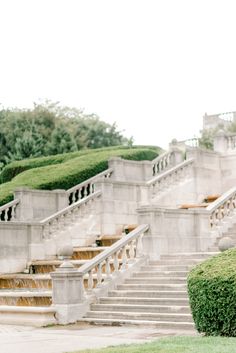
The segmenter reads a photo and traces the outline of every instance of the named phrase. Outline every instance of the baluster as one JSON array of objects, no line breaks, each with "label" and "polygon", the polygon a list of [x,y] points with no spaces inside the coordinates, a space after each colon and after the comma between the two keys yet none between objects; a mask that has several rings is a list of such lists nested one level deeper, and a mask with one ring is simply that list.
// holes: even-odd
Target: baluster
[{"label": "baluster", "polygon": [[232,196],[229,200],[229,215],[232,216],[234,209],[233,199]]},{"label": "baluster", "polygon": [[114,255],[114,273],[116,274],[119,270],[119,261],[118,256],[119,252],[116,252]]},{"label": "baluster", "polygon": [[5,223],[8,219],[8,212],[9,208],[7,208],[5,209],[4,218]]},{"label": "baluster", "polygon": [[43,239],[49,239],[49,225],[47,222],[43,227]]},{"label": "baluster", "polygon": [[82,199],[82,188],[79,188],[77,191],[77,193],[78,201]]},{"label": "baluster", "polygon": [[93,272],[91,269],[88,273],[88,283],[87,287],[89,292],[92,291],[94,283],[93,276]]},{"label": "baluster", "polygon": [[141,234],[136,240],[136,258],[139,258],[143,256],[143,241],[142,243],[143,234]]},{"label": "baluster", "polygon": [[76,202],[76,191],[74,191],[73,193],[72,191],[72,197],[71,199],[72,203],[71,201],[72,204]]},{"label": "baluster", "polygon": [[13,205],[12,207],[11,216],[11,220],[15,220],[16,216],[16,206],[18,205]]},{"label": "baluster", "polygon": [[1,210],[0,215],[0,223],[2,220],[3,210],[2,212]]},{"label": "baluster", "polygon": [[106,275],[106,280],[111,280],[111,273],[110,262],[110,258],[107,258],[106,261],[105,269]]},{"label": "baluster", "polygon": [[122,270],[125,270],[127,267],[127,249],[125,245],[122,249],[122,256],[121,254],[122,258]]},{"label": "baluster", "polygon": [[99,263],[97,271],[97,287],[101,286],[102,280],[102,269],[103,263],[101,263],[103,262]]},{"label": "baluster", "polygon": [[130,248],[129,246],[129,263],[135,262],[134,261],[135,256],[134,245],[134,241],[132,240],[129,244]]}]

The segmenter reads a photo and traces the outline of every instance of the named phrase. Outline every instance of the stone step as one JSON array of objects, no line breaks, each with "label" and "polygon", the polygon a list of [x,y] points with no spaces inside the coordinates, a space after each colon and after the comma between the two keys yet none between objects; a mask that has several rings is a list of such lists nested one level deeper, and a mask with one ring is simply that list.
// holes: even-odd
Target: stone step
[{"label": "stone step", "polygon": [[17,288],[15,289],[24,288],[51,289],[52,285],[50,275],[48,274],[35,274],[37,275],[31,274],[7,274],[5,275],[0,275],[0,287],[1,289],[12,288]]},{"label": "stone step", "polygon": [[54,325],[57,323],[55,316],[57,311],[51,307],[40,307],[18,306],[0,306],[0,323],[3,324],[21,325],[41,327],[43,326]]},{"label": "stone step", "polygon": [[151,264],[143,266],[139,269],[142,271],[185,271],[189,272],[195,265],[180,265],[176,264],[172,265],[149,265]]},{"label": "stone step", "polygon": [[134,272],[133,275],[134,278],[153,277],[166,277],[170,278],[175,277],[185,277],[186,280],[188,273],[188,271],[164,271],[158,270],[156,271],[142,271]]},{"label": "stone step", "polygon": [[139,304],[118,304],[120,303],[105,304],[99,303],[101,304],[92,304],[90,309],[91,311],[116,312],[136,312],[141,313],[139,312],[152,313],[175,313],[182,314],[186,313],[189,314],[190,310],[189,306],[175,306],[153,305],[147,304],[143,305]]},{"label": "stone step", "polygon": [[[44,274],[48,273],[53,272],[65,261],[62,260],[41,260],[37,261],[32,261],[28,268],[29,273],[32,274]],[[70,262],[72,262],[74,266],[78,268],[90,260],[70,260]]]},{"label": "stone step", "polygon": [[180,306],[188,306],[189,304],[188,298],[184,299],[180,298],[161,298],[133,297],[116,297],[112,296],[114,297],[102,297],[99,299],[99,303],[104,304],[113,304],[111,303],[119,304],[123,304],[121,303],[134,305],[137,304],[157,305]]},{"label": "stone step", "polygon": [[121,235],[117,235],[111,236],[108,235],[106,236],[99,237],[101,238],[99,239],[101,242],[102,246],[109,246],[113,245],[116,241],[120,240],[122,237]]},{"label": "stone step", "polygon": [[30,289],[26,290],[15,289],[10,291],[11,290],[2,290],[1,288],[0,293],[0,305],[19,306],[50,306],[52,303],[52,292],[50,291],[40,290],[42,291],[34,290]]},{"label": "stone step", "polygon": [[170,322],[164,321],[154,321],[144,320],[122,319],[105,319],[91,317],[89,318],[85,318],[80,321],[85,322],[87,322],[94,325],[106,325],[113,326],[134,325],[142,325],[143,327],[148,326],[154,327],[158,329],[159,330],[168,330],[169,333],[171,329],[171,332],[176,333],[176,331],[184,331],[186,330],[191,331],[195,333],[195,328],[193,323],[189,322],[182,322],[168,321]]},{"label": "stone step", "polygon": [[186,291],[187,293],[187,288],[186,284],[146,284],[139,283],[141,284],[122,284],[117,286],[117,289],[120,290],[138,290],[161,291]]},{"label": "stone step", "polygon": [[198,264],[205,260],[201,258],[195,258],[193,259],[189,258],[177,259],[171,258],[169,259],[153,261],[150,261],[149,264],[151,266],[171,265],[189,265],[193,266]]},{"label": "stone step", "polygon": [[139,277],[133,277],[135,278],[126,279],[124,283],[125,284],[166,284],[177,284],[186,283],[186,277]]},{"label": "stone step", "polygon": [[72,259],[75,260],[89,260],[93,258],[99,254],[103,251],[109,247],[99,246],[95,246],[97,247],[74,247],[73,250],[74,250],[73,252]]},{"label": "stone step", "polygon": [[188,299],[188,295],[186,290],[165,290],[157,292],[156,290],[144,290],[144,288],[137,290],[133,289],[129,290],[125,289],[121,290],[112,290],[107,293],[111,297],[123,297],[142,298],[159,298],[159,299],[163,298]]},{"label": "stone step", "polygon": [[198,259],[196,260],[206,259],[210,257],[211,256],[217,255],[219,252],[220,251],[216,252],[211,251],[207,252],[197,252],[179,253],[174,253],[166,255],[162,255],[160,261],[165,260],[174,259],[182,261],[184,259]]},{"label": "stone step", "polygon": [[102,318],[111,319],[132,320],[141,320],[158,321],[162,321],[189,322],[193,322],[191,314],[185,313],[187,314],[175,313],[161,313],[139,312],[114,312],[104,311],[90,311],[86,313],[86,318]]}]

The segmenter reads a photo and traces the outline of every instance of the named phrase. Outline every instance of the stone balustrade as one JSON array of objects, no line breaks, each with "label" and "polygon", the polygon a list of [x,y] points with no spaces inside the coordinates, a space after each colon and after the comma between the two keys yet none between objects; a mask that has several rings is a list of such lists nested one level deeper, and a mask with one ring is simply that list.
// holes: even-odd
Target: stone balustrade
[{"label": "stone balustrade", "polygon": [[20,201],[17,199],[16,199],[0,207],[0,222],[3,221],[3,222],[14,221],[16,218],[16,211],[17,205],[18,205]]},{"label": "stone balustrade", "polygon": [[227,218],[227,217],[231,217],[234,215],[236,207],[236,186],[225,193],[220,197],[208,206],[206,209],[207,212],[210,213],[209,219],[211,228],[214,228],[218,226],[221,226],[223,221],[225,222]]},{"label": "stone balustrade", "polygon": [[42,226],[42,239],[51,239],[55,233],[62,230],[67,226],[68,226],[81,216],[82,216],[90,210],[93,203],[101,194],[101,191],[96,191],[88,196],[59,211],[51,216],[41,221],[40,223]]},{"label": "stone balustrade", "polygon": [[110,178],[113,172],[113,168],[110,168],[102,172],[91,178],[90,178],[83,182],[67,190],[67,192],[69,199],[69,205],[70,205],[82,199],[87,196],[92,195],[95,191],[95,184],[98,180],[102,178],[107,179],[105,178]]},{"label": "stone balustrade", "polygon": [[162,191],[165,190],[171,185],[178,182],[179,180],[187,177],[194,163],[194,159],[190,159],[188,160],[183,162],[165,172],[160,175],[159,175],[147,182],[147,186],[149,186],[151,190],[151,196],[153,196]]},{"label": "stone balustrade", "polygon": [[[144,233],[148,230],[149,226],[147,225],[141,225],[118,241],[93,259],[88,263],[80,267],[78,272],[80,273],[82,277],[88,275],[88,287],[87,289],[89,293],[95,288],[101,286],[105,275],[105,280],[111,279],[112,273],[117,274],[120,270],[126,270],[129,263],[134,263],[136,258],[143,256],[143,251],[142,240]],[[111,268],[111,262],[114,265]],[[105,267],[105,271],[101,270]]]},{"label": "stone balustrade", "polygon": [[227,149],[230,150],[235,150],[236,148],[236,133],[235,135],[231,135],[227,136]]},{"label": "stone balustrade", "polygon": [[168,152],[162,154],[152,161],[153,175],[154,176],[162,172],[167,169],[167,168],[171,166],[172,161],[172,157],[173,153],[172,151],[168,151]]},{"label": "stone balustrade", "polygon": [[[149,225],[140,225],[135,230],[124,236],[118,241],[82,266],[79,269],[75,268],[71,262],[65,261],[56,271],[51,273],[53,290],[52,294],[53,302],[53,306],[57,312],[57,319],[59,324],[65,324],[79,320],[85,313],[88,309],[89,305],[94,299],[98,295],[113,288],[117,283],[131,273],[133,268],[137,270],[137,264],[141,265],[146,258],[143,253],[143,236],[149,229]],[[84,280],[87,279],[87,287],[85,292]]]}]

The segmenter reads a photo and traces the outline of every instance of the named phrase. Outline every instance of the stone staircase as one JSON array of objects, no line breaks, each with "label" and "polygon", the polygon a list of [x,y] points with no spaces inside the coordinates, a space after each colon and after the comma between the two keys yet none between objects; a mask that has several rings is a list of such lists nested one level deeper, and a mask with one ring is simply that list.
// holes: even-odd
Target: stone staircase
[{"label": "stone staircase", "polygon": [[122,284],[118,285],[115,290],[109,291],[108,296],[100,298],[96,304],[92,304],[90,308],[83,320],[92,324],[115,325],[123,325],[127,324],[142,325],[153,325],[159,329],[178,330],[194,330],[194,326],[188,300],[187,287],[187,274],[192,267],[197,264],[216,253],[214,252],[208,252],[204,253],[187,253],[162,256],[160,261],[150,261],[147,265],[143,266]]},{"label": "stone staircase", "polygon": [[[56,312],[52,305],[52,282],[50,272],[54,271],[63,263],[62,259],[56,259],[54,260],[46,260],[32,261],[28,266],[24,273],[4,274],[0,274],[0,322],[3,324],[18,324],[39,326],[43,326],[57,323],[55,316]],[[101,246],[75,247],[72,257],[71,262],[74,266],[78,268],[100,253],[113,243],[118,240],[121,236],[112,236],[101,238]],[[85,277],[85,288],[86,286],[87,282]]]}]

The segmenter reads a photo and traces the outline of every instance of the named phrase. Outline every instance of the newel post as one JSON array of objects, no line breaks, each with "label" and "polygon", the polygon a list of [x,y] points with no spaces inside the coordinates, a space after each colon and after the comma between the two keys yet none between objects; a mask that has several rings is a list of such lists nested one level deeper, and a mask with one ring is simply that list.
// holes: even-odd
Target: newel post
[{"label": "newel post", "polygon": [[88,309],[85,298],[84,291],[83,278],[83,274],[79,272],[77,268],[75,268],[71,262],[66,261],[54,272],[50,273],[52,280],[52,297],[53,305],[57,312],[57,319],[59,324],[66,324],[75,322],[81,318]]}]

